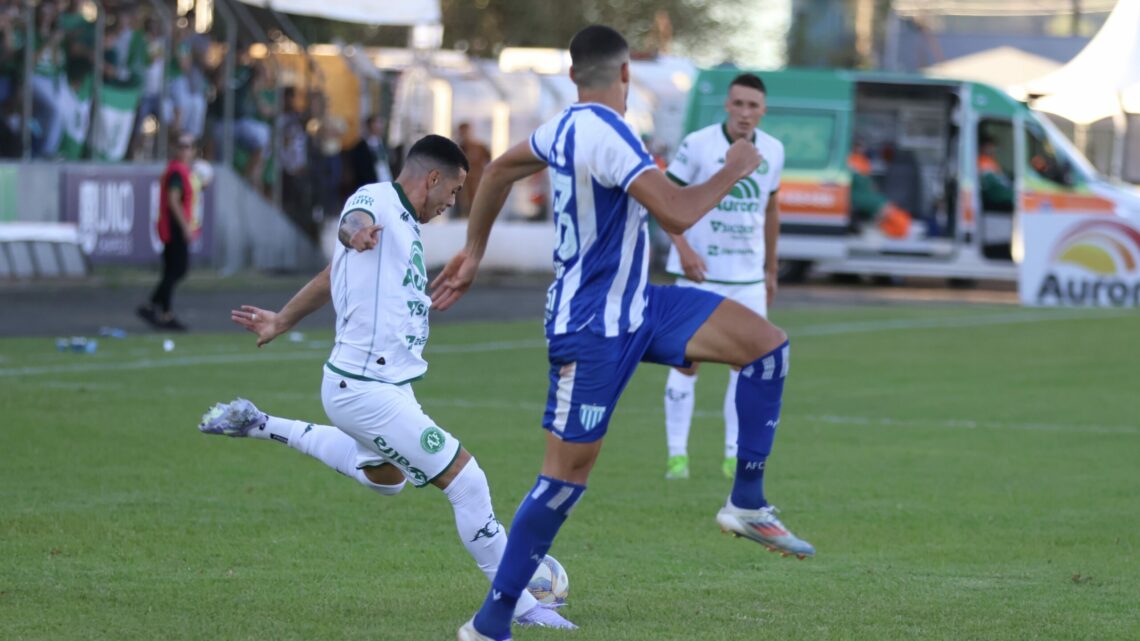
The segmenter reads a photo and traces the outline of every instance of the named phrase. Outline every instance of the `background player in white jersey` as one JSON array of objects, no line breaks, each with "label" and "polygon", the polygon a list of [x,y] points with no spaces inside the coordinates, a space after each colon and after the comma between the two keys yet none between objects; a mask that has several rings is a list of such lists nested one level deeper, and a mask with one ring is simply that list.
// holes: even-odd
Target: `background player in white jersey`
[{"label": "background player in white jersey", "polygon": [[[725,103],[726,120],[686,135],[665,174],[681,186],[704,181],[720,169],[730,144],[743,138],[754,143],[762,159],[759,169],[736,184],[726,197],[683,234],[669,234],[673,241],[665,269],[677,277],[677,286],[698,287],[735,300],[765,318],[777,287],[777,258],[776,249],[779,226],[778,190],[785,156],[782,143],[757,128],[766,110],[766,88],[760,77],[746,72],[732,80]],[[666,479],[689,479],[688,439],[693,415],[698,363],[691,367],[670,369],[665,392],[665,419],[668,453]],[[722,472],[728,479],[735,477],[738,429],[735,398],[739,370],[732,368],[724,400],[725,444]]]},{"label": "background player in white jersey", "polygon": [[704,182],[687,187],[676,186],[657,167],[623,118],[630,81],[629,48],[624,38],[611,28],[595,25],[579,31],[570,42],[571,77],[577,86],[579,101],[536,130],[528,141],[512,148],[487,167],[471,210],[466,246],[448,263],[433,284],[433,306],[443,310],[456,302],[474,281],[493,223],[514,182],[548,167],[551,171],[556,239],[554,257],[555,279],[547,293],[546,320],[550,384],[543,427],[548,430],[546,452],[540,475],[516,512],[506,550],[490,591],[478,613],[458,630],[459,641],[508,640],[514,605],[567,517],[584,492],[616,403],[639,361],[689,367],[692,361],[724,363],[742,368],[736,399],[740,423],[737,471],[732,492],[715,517],[722,528],[789,554],[811,556],[815,549],[786,530],[763,496],[763,468],[776,429],[790,351],[784,332],[739,303],[699,289],[648,285],[648,210],[668,233],[681,234],[721,201],[739,181],[754,174],[762,162],[754,144],[743,139],[728,148],[723,167]]},{"label": "background player in white jersey", "polygon": [[[400,176],[393,182],[367,184],[350,197],[342,214],[333,262],[298,292],[279,313],[248,306],[231,313],[234,320],[257,334],[260,347],[331,300],[336,310],[336,343],[323,371],[322,400],[333,427],[267,416],[246,400],[215,406],[198,426],[203,432],[276,440],[309,455],[383,495],[397,494],[409,479],[417,488],[431,484],[441,489],[451,502],[460,539],[489,580],[496,574],[506,543],[506,534],[494,514],[485,473],[455,437],[435,424],[416,401],[410,383],[426,374],[427,364],[421,355],[428,338],[429,297],[419,226],[452,206],[466,176],[468,164],[461,150],[450,140],[432,134],[413,144]],[[573,628],[573,624],[526,593],[512,614],[523,624]]]}]

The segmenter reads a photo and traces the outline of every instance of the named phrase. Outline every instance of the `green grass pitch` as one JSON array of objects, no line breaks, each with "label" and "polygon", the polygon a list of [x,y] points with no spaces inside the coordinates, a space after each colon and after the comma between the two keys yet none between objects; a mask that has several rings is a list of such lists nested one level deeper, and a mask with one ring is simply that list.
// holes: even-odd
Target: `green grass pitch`
[{"label": "green grass pitch", "polygon": [[[1112,312],[1027,310],[1004,307],[896,306],[781,310],[774,317],[794,337],[791,376],[766,488],[788,526],[819,549],[813,560],[783,559],[750,542],[721,535],[712,517],[730,488],[719,475],[724,367],[707,367],[699,381],[690,481],[664,482],[663,367],[643,366],[622,398],[589,490],[552,548],[572,579],[566,615],[582,627],[577,633],[520,629],[515,639],[598,641],[678,639],[869,640],[1140,639],[1140,316]],[[0,340],[0,640],[448,640],[479,605],[487,586],[455,537],[448,503],[437,489],[423,489],[383,499],[282,445],[200,435],[194,425],[210,403],[242,395],[278,415],[324,422],[317,386],[330,335],[309,333],[303,343],[281,340],[258,352],[247,334],[176,336],[177,349],[165,354],[157,335],[102,341],[95,355],[57,353],[50,338]],[[538,427],[547,384],[539,323],[436,326],[428,351],[432,371],[415,389],[426,410],[476,455],[489,477],[499,517],[507,523],[538,470],[544,433]]]}]

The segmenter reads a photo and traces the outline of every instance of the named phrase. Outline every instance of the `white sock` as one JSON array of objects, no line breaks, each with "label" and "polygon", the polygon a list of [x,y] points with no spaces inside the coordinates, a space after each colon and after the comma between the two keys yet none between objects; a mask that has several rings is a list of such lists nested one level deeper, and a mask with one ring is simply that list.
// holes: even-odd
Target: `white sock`
[{"label": "white sock", "polygon": [[261,438],[268,438],[286,444],[293,449],[319,460],[327,466],[382,495],[394,495],[403,489],[405,481],[395,485],[383,485],[374,483],[365,475],[363,470],[356,468],[357,441],[335,427],[269,416],[264,430],[251,430],[251,435],[257,432],[266,433]]},{"label": "white sock", "polygon": [[697,375],[686,375],[675,369],[671,368],[668,376],[665,395],[665,417],[668,450],[669,456],[683,455],[687,454],[687,443],[691,426],[694,404],[694,394]]},{"label": "white sock", "polygon": [[282,442],[286,442],[291,431],[293,421],[288,419],[281,419],[262,413],[265,418],[265,422],[253,429],[249,430],[248,437],[256,439],[267,440],[271,439],[275,433],[279,438],[273,439]]},{"label": "white sock", "polygon": [[738,371],[730,369],[729,380],[726,391],[724,403],[725,435],[725,457],[735,457],[737,453],[737,448],[739,424],[735,398],[739,375]]},{"label": "white sock", "polygon": [[[494,515],[487,477],[473,457],[443,491],[452,505],[459,537],[470,554],[489,581],[493,580],[500,564],[507,540],[506,530]],[[516,617],[532,609],[538,602],[528,591],[524,590],[516,605],[514,613]]]}]

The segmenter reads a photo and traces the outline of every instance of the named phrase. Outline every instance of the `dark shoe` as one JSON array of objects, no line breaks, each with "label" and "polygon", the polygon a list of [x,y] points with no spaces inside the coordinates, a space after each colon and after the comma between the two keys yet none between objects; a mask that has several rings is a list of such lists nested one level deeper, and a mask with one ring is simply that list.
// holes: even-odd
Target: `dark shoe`
[{"label": "dark shoe", "polygon": [[162,327],[156,311],[153,307],[147,306],[141,306],[136,309],[136,314],[150,325],[153,327]]},{"label": "dark shoe", "polygon": [[189,329],[172,315],[168,319],[158,321],[158,326],[167,330],[179,332],[185,332]]}]

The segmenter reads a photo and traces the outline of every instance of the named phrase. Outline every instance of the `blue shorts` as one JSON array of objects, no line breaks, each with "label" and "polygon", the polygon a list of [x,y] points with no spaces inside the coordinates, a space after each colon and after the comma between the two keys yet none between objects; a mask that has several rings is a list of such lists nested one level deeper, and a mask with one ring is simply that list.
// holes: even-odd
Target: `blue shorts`
[{"label": "blue shorts", "polygon": [[685,348],[690,339],[724,299],[721,295],[699,289],[652,285],[647,287],[647,306],[644,320],[636,331],[616,337],[605,337],[586,330],[555,336],[549,340],[550,385],[543,427],[565,442],[592,442],[604,437],[611,416],[621,394],[640,361],[687,368],[691,363],[685,359]]}]

